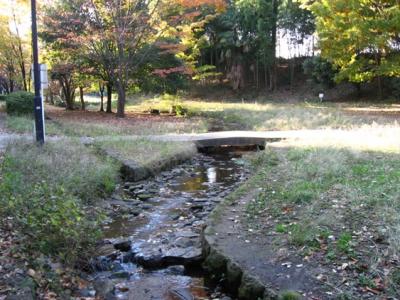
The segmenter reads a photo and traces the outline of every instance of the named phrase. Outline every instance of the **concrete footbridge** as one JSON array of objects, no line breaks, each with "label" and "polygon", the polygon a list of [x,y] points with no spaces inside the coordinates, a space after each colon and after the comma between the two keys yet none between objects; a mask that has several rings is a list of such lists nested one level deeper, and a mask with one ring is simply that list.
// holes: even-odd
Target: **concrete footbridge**
[{"label": "concrete footbridge", "polygon": [[154,140],[169,141],[192,142],[199,148],[230,146],[238,147],[255,146],[264,147],[266,143],[283,139],[294,138],[314,137],[326,134],[326,130],[295,130],[291,131],[228,131],[214,132],[195,134],[172,134],[153,136],[148,137]]},{"label": "concrete footbridge", "polygon": [[[133,135],[115,136],[87,137],[81,137],[80,140],[83,144],[90,144],[96,141],[111,140],[133,140],[143,138],[158,141],[163,141],[190,142],[195,144],[199,149],[204,148],[221,147],[225,146],[240,147],[255,146],[264,147],[267,142],[272,142],[284,139],[311,138],[327,138],[337,136],[339,132],[342,137],[349,136],[351,139],[350,132],[341,130],[290,130],[288,131],[227,131],[202,133],[169,134],[159,135]],[[15,134],[0,134],[0,150],[3,150],[10,142],[23,139],[33,141],[33,136],[26,134],[21,135]],[[56,141],[69,138],[62,136],[47,136],[46,141]]]}]

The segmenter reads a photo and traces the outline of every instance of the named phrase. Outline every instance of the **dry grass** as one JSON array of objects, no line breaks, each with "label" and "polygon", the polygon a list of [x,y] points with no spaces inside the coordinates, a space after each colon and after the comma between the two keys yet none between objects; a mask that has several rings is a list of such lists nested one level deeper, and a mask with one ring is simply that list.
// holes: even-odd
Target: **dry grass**
[{"label": "dry grass", "polygon": [[190,143],[170,142],[153,141],[145,138],[131,139],[130,140],[118,138],[112,139],[108,139],[97,143],[97,145],[103,149],[116,153],[123,160],[130,160],[145,166],[158,165],[160,162],[185,153],[195,153],[196,149],[194,145]]},{"label": "dry grass", "polygon": [[27,141],[20,141],[9,145],[6,151],[3,172],[11,174],[15,179],[13,182],[15,192],[19,190],[21,194],[26,193],[36,185],[42,183],[51,187],[61,187],[69,193],[74,195],[87,202],[98,200],[106,193],[113,191],[118,178],[118,174],[119,164],[107,158],[100,158],[92,150],[78,142],[65,139],[52,142],[47,142],[42,148]]},{"label": "dry grass", "polygon": [[323,129],[348,129],[361,127],[367,125],[374,126],[378,125],[398,127],[399,113],[399,108],[395,104],[391,105],[373,105],[366,103],[354,103],[346,104],[328,103],[318,104],[305,102],[297,103],[282,103],[268,102],[264,103],[260,102],[245,103],[212,101],[198,101],[191,99],[174,98],[170,96],[168,97],[159,97],[148,99],[139,98],[131,101],[126,110],[136,113],[156,109],[163,111],[168,111],[172,105],[180,104],[187,109],[189,116],[200,116],[207,119],[211,122],[223,123],[224,129],[275,130]]}]

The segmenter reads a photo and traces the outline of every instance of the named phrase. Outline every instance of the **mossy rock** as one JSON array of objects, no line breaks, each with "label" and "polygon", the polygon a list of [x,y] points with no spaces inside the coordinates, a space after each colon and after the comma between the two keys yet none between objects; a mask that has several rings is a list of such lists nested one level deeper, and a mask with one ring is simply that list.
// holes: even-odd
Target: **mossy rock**
[{"label": "mossy rock", "polygon": [[226,290],[233,294],[236,294],[241,283],[242,278],[242,274],[243,274],[241,269],[235,262],[229,261],[227,262],[226,273],[226,279],[225,286]]},{"label": "mossy rock", "polygon": [[264,295],[265,287],[255,278],[246,274],[243,274],[240,287],[239,286],[238,294],[238,298],[241,300],[248,300],[263,299]]},{"label": "mossy rock", "polygon": [[218,279],[223,277],[226,273],[227,258],[222,255],[215,249],[211,248],[209,254],[203,263],[203,267],[213,278],[211,279]]}]

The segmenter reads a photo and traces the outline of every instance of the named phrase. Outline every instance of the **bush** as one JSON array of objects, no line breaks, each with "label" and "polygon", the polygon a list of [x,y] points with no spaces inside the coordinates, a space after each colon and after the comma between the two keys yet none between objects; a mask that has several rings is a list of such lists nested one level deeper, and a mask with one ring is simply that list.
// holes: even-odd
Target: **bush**
[{"label": "bush", "polygon": [[329,88],[333,87],[335,83],[334,79],[336,72],[333,68],[332,64],[319,56],[314,56],[316,57],[308,58],[304,61],[303,66],[304,74],[310,76],[316,84],[322,84],[324,87]]},{"label": "bush", "polygon": [[19,195],[10,198],[5,204],[19,229],[30,240],[24,244],[29,251],[39,251],[43,254],[59,258],[64,262],[73,265],[78,262],[87,262],[101,233],[99,229],[97,217],[91,218],[86,215],[80,200],[66,191],[62,187],[52,188],[43,182],[33,187],[32,191],[26,195]]},{"label": "bush", "polygon": [[88,201],[92,201],[102,196],[105,192],[111,192],[115,187],[119,166],[114,162],[104,158],[100,159],[95,156],[93,152],[86,147],[77,143],[64,141],[55,143],[48,142],[43,147],[35,146],[26,142],[19,142],[9,146],[5,154],[0,171],[1,176],[0,187],[0,218],[11,217],[13,224],[26,238],[22,244],[30,253],[38,251],[44,254],[58,258],[70,265],[86,263],[91,254],[100,233],[98,224],[101,216],[96,210],[87,206]]},{"label": "bush", "polygon": [[6,95],[0,95],[0,101],[5,101],[6,99]]},{"label": "bush", "polygon": [[21,92],[15,92],[10,94],[6,96],[6,105],[7,113],[10,114],[15,114],[19,115],[26,114],[31,114],[33,113],[34,103],[34,96],[32,93],[20,91]]}]

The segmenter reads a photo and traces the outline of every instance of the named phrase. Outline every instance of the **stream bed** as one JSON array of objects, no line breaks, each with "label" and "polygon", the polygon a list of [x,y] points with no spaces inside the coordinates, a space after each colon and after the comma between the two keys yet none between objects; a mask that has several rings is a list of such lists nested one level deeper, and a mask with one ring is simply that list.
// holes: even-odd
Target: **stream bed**
[{"label": "stream bed", "polygon": [[103,228],[105,239],[98,249],[98,256],[93,263],[96,272],[90,274],[88,279],[92,286],[84,292],[89,295],[109,300],[116,299],[146,300],[151,299],[183,300],[196,299],[232,299],[219,292],[218,288],[211,289],[206,286],[202,269],[201,236],[208,215],[223,198],[249,177],[249,171],[239,152],[230,152],[221,154],[199,154],[190,161],[160,174],[154,178],[138,182],[126,182],[119,187],[107,204],[106,210],[110,212],[109,217]]}]

